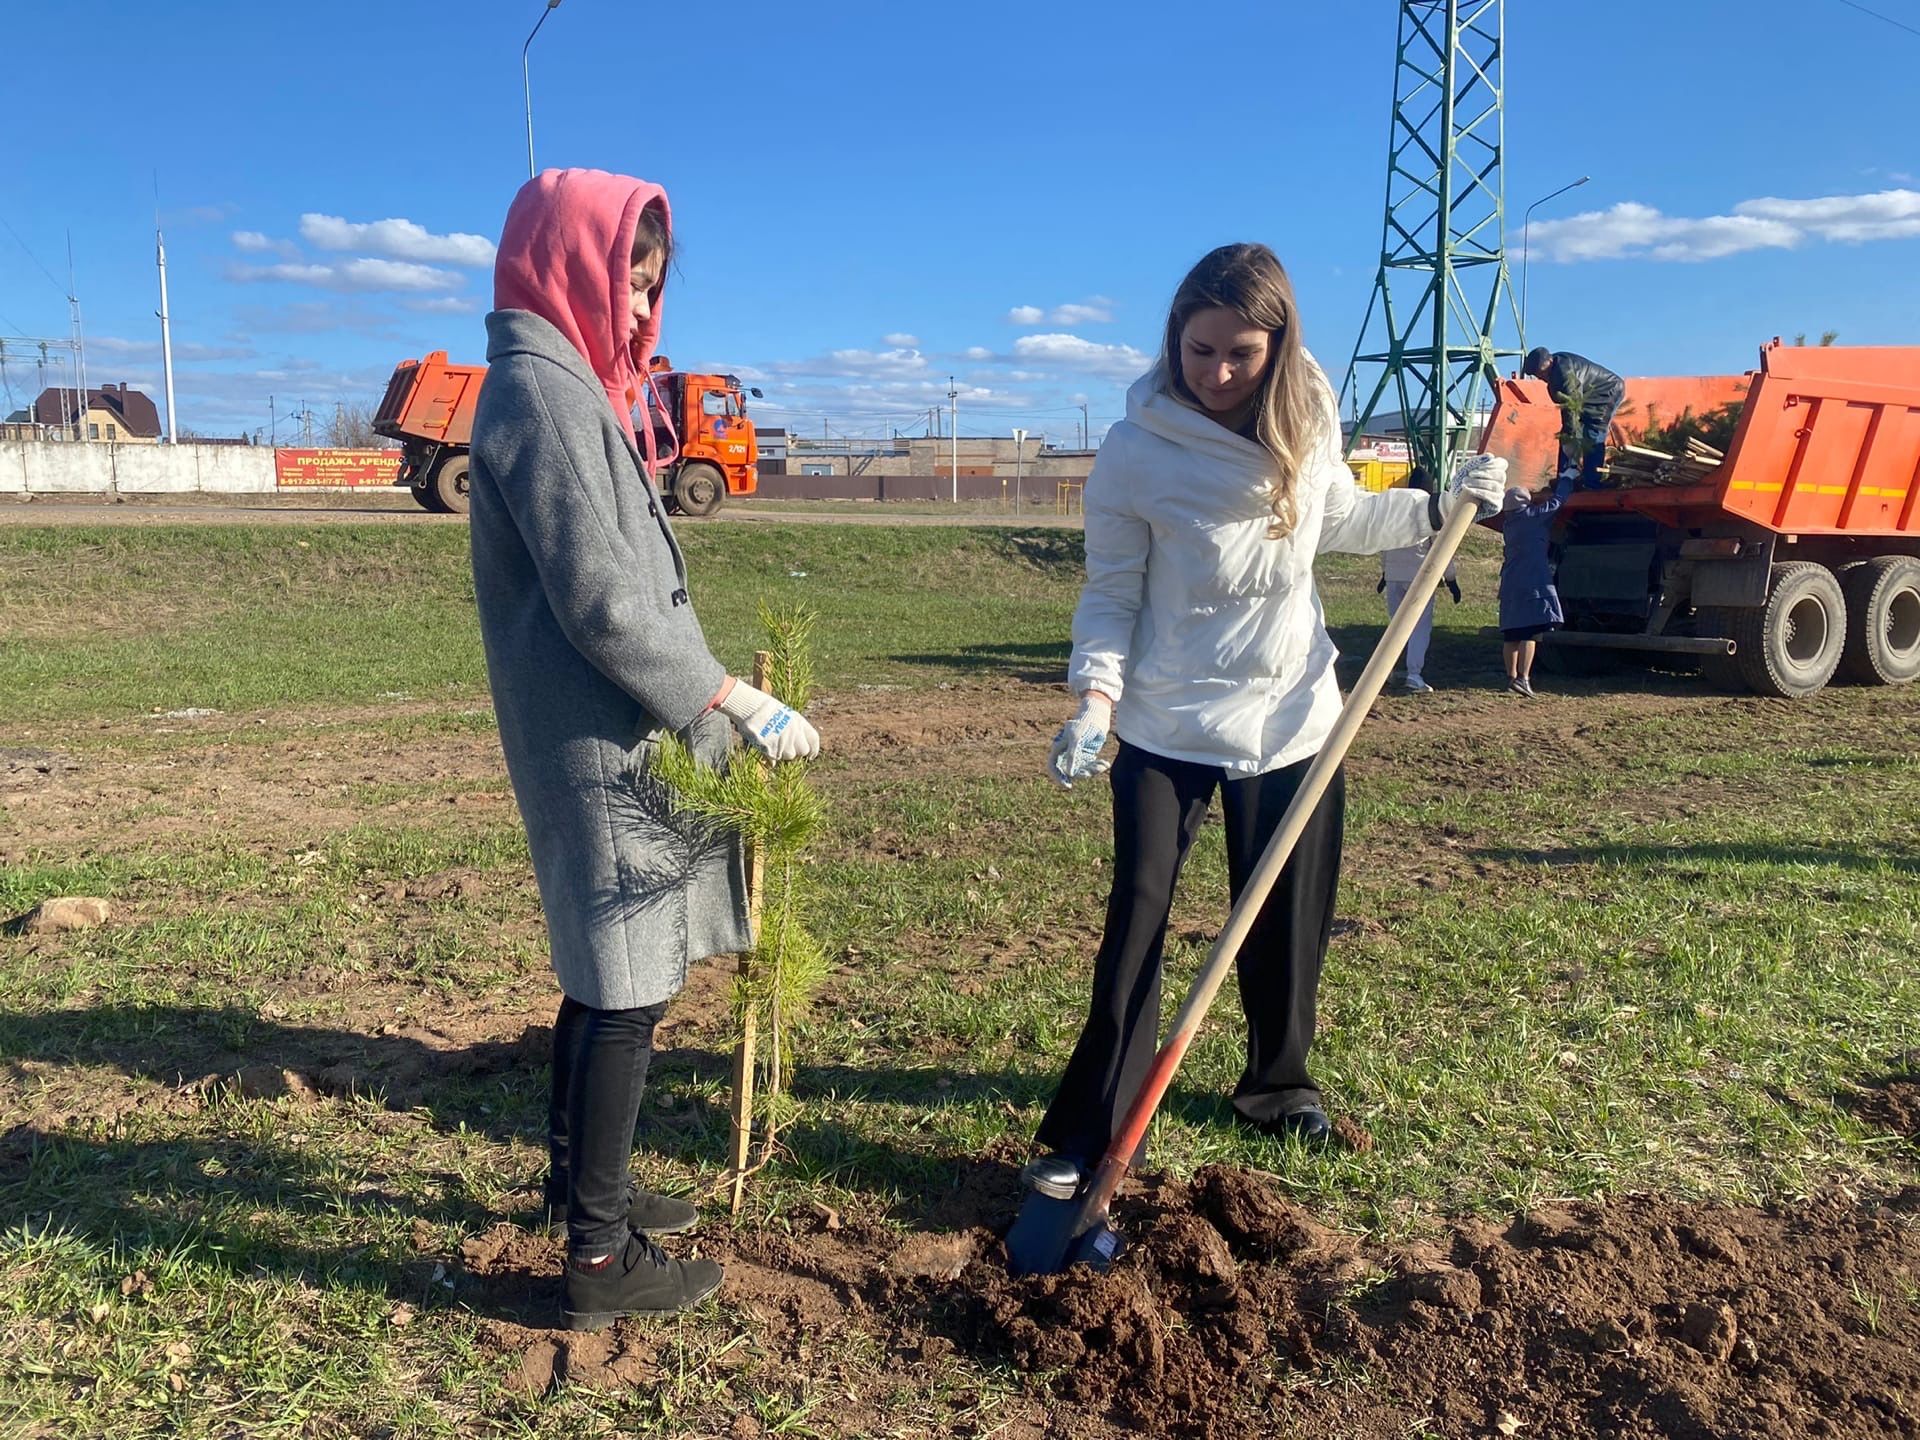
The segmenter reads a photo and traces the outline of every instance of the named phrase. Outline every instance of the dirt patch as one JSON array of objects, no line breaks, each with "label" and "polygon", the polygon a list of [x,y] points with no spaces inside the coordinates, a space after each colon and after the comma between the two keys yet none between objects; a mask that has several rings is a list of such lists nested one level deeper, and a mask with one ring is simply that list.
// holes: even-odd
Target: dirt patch
[{"label": "dirt patch", "polygon": [[[829,1367],[855,1334],[877,1341],[885,1380],[926,1385],[958,1356],[1016,1368],[1024,1391],[997,1419],[1083,1440],[1138,1433],[1218,1440],[1244,1436],[1401,1437],[1424,1425],[1444,1435],[1679,1437],[1912,1437],[1920,1435],[1920,1355],[1910,1341],[1920,1320],[1920,1189],[1864,1202],[1830,1200],[1775,1210],[1696,1206],[1645,1200],[1544,1209],[1502,1224],[1460,1220],[1416,1244],[1383,1247],[1321,1226],[1258,1175],[1209,1167],[1188,1184],[1150,1177],[1124,1191],[1115,1214],[1129,1244],[1112,1272],[1011,1279],[997,1233],[1010,1219],[1017,1192],[982,1166],[954,1186],[941,1213],[976,1224],[908,1237],[878,1225],[711,1232],[696,1244],[729,1265],[721,1302],[747,1327],[755,1365]],[[561,1378],[596,1385],[647,1383],[653,1354],[648,1325],[624,1321],[591,1344],[544,1327],[558,1302],[559,1247],[503,1225],[465,1243],[461,1263],[492,1301],[485,1336],[522,1388],[543,1392]],[[861,1434],[858,1407],[828,1423],[834,1434]]]},{"label": "dirt patch", "polygon": [[1920,1078],[1897,1078],[1880,1082],[1853,1100],[1853,1108],[1867,1122],[1905,1138],[1920,1147]]},{"label": "dirt patch", "polygon": [[[1501,1227],[1459,1222],[1424,1244],[1395,1251],[1364,1246],[1322,1230],[1246,1173],[1206,1170],[1190,1186],[1143,1197],[1125,1222],[1133,1243],[1107,1280],[1084,1273],[1015,1282],[985,1263],[967,1272],[976,1344],[1048,1379],[1060,1397],[1140,1432],[1215,1437],[1268,1433],[1401,1435],[1422,1419],[1447,1434],[1498,1433],[1503,1419],[1531,1435],[1689,1436],[1920,1435],[1920,1359],[1909,1342],[1917,1319],[1911,1288],[1920,1268],[1920,1233],[1904,1199],[1862,1208],[1831,1203],[1780,1212],[1685,1206],[1642,1200],[1538,1213]],[[1370,1379],[1354,1390],[1322,1383],[1358,1366]]]}]

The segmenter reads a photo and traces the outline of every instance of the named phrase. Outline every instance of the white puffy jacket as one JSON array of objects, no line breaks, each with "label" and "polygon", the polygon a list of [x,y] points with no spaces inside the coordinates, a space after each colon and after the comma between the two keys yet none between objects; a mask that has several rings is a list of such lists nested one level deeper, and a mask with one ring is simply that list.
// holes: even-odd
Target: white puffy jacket
[{"label": "white puffy jacket", "polygon": [[1358,489],[1342,458],[1337,410],[1322,375],[1326,419],[1318,449],[1297,480],[1297,527],[1285,540],[1268,538],[1273,463],[1266,450],[1169,395],[1157,370],[1134,383],[1128,393],[1126,419],[1109,430],[1085,489],[1087,580],[1075,614],[1069,680],[1075,693],[1096,689],[1117,700],[1114,727],[1120,738],[1157,754],[1251,776],[1316,754],[1341,708],[1333,667],[1336,655],[1313,582],[1313,561],[1323,550],[1365,554],[1418,543],[1432,535],[1427,495],[1402,488],[1374,494]]}]

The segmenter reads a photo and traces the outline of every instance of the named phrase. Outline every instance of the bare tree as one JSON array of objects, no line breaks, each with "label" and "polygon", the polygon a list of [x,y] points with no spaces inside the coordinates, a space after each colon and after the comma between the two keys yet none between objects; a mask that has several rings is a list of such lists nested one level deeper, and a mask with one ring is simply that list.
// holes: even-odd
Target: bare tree
[{"label": "bare tree", "polygon": [[366,404],[357,402],[338,402],[328,431],[327,440],[330,446],[344,448],[396,448],[395,442],[376,433],[372,427],[372,411]]}]

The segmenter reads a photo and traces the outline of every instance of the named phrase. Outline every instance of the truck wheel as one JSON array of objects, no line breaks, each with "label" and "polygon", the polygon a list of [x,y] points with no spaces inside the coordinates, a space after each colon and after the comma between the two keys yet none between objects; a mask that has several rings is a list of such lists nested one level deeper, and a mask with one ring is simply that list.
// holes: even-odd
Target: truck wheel
[{"label": "truck wheel", "polygon": [[409,484],[410,494],[416,503],[423,509],[431,513],[439,513],[441,509],[432,486],[425,479]]},{"label": "truck wheel", "polygon": [[1906,684],[1920,677],[1920,560],[1902,555],[1878,557],[1847,566],[1840,575],[1847,616],[1841,671],[1850,678],[1865,684]]},{"label": "truck wheel", "polygon": [[1723,608],[1702,612],[1702,633],[1724,635],[1735,641],[1735,654],[1729,657],[1708,657],[1702,669],[1710,681],[1728,688],[1743,688],[1773,698],[1802,698],[1816,693],[1830,681],[1842,655],[1846,630],[1846,603],[1836,576],[1821,564],[1795,561],[1772,566],[1769,597],[1764,607]]},{"label": "truck wheel", "polygon": [[447,513],[466,514],[469,509],[469,457],[463,454],[447,457],[435,470],[430,485],[438,509]]},{"label": "truck wheel", "polygon": [[676,479],[674,495],[681,510],[689,516],[700,517],[711,515],[720,508],[726,493],[725,481],[719,470],[707,464],[693,464],[682,467]]}]

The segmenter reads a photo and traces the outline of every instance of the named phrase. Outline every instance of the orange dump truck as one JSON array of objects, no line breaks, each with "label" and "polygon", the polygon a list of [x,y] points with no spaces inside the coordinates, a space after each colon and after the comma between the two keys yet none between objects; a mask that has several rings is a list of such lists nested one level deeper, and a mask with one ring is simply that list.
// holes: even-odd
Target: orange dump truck
[{"label": "orange dump truck", "polygon": [[[1548,636],[1544,655],[1563,669],[1591,673],[1619,650],[1699,655],[1709,680],[1779,698],[1812,695],[1839,674],[1863,683],[1902,684],[1920,677],[1920,347],[1801,347],[1775,341],[1761,349],[1759,369],[1740,376],[1631,378],[1610,439],[1615,445],[1637,443],[1652,426],[1737,406],[1738,421],[1721,462],[1671,467],[1670,483],[1627,482],[1573,494],[1563,508],[1556,538],[1556,575],[1567,626]],[[1561,413],[1538,380],[1502,381],[1483,448],[1509,460],[1511,482],[1533,488],[1550,483],[1556,470]]]},{"label": "orange dump truck", "polygon": [[433,351],[420,360],[405,360],[395,369],[371,425],[376,433],[402,442],[402,464],[396,483],[409,486],[416,501],[432,511],[464,513],[468,510],[468,459],[472,422],[486,367],[449,364],[446,351]]},{"label": "orange dump truck", "polygon": [[[692,374],[675,371],[664,357],[654,357],[646,415],[656,431],[658,453],[667,454],[675,436],[680,450],[656,478],[671,511],[706,516],[718,509],[727,496],[749,494],[757,490],[758,452],[754,422],[747,416],[741,382],[732,375]],[[451,364],[445,351],[434,351],[419,360],[405,360],[395,369],[372,422],[375,432],[402,442],[402,464],[396,484],[408,485],[416,501],[429,510],[458,513],[468,511],[468,479],[472,421],[487,367]]]}]

